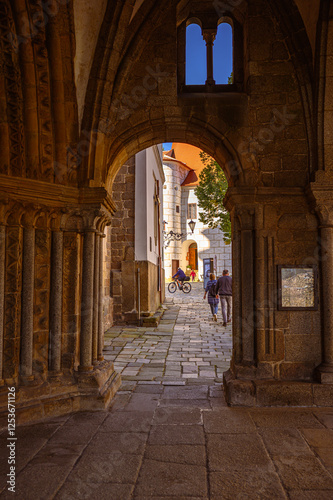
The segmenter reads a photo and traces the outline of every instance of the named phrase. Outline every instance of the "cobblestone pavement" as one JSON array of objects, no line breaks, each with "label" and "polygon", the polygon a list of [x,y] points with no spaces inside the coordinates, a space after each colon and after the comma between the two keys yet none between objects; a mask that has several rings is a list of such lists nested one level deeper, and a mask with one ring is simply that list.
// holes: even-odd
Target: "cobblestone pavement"
[{"label": "cobblestone pavement", "polygon": [[[16,494],[6,491],[9,468],[7,461],[9,455],[7,430],[0,432],[1,459],[0,476],[0,499],[45,500],[94,499],[103,500],[200,500],[288,499],[295,500],[333,500],[333,408],[230,408],[226,406],[220,381],[219,349],[225,344],[230,347],[230,332],[208,321],[207,304],[198,303],[203,291],[195,290],[192,296],[170,299],[164,321],[155,332],[120,330],[118,334],[109,337],[108,356],[115,356],[115,362],[124,370],[134,370],[123,376],[123,383],[108,410],[75,414],[52,418],[42,423],[16,427]],[[116,352],[109,350],[118,343]],[[202,365],[199,358],[210,365]],[[198,302],[193,299],[197,292]]]},{"label": "cobblestone pavement", "polygon": [[222,381],[222,373],[228,369],[231,355],[232,344],[231,323],[226,327],[222,327],[222,317],[220,309],[217,323],[213,321],[207,300],[203,300],[203,283],[193,283],[191,294],[185,294],[178,290],[173,295],[166,291],[166,310],[160,323],[157,328],[145,328],[113,327],[106,333],[104,354],[105,359],[114,361],[115,369],[121,373],[123,380],[171,382],[185,384],[191,381],[199,383],[211,383]]}]

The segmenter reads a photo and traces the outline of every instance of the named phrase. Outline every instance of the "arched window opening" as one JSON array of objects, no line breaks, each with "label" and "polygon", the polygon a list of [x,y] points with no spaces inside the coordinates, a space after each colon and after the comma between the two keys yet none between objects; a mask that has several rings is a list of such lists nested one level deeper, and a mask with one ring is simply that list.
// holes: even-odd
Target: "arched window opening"
[{"label": "arched window opening", "polygon": [[201,85],[205,84],[206,78],[206,45],[203,39],[201,27],[197,24],[192,23],[187,26],[186,31],[186,77],[185,75],[186,85]]},{"label": "arched window opening", "polygon": [[223,22],[218,25],[217,34],[214,42],[213,51],[213,71],[214,79],[216,84],[233,84],[233,32],[232,27],[228,22]]}]

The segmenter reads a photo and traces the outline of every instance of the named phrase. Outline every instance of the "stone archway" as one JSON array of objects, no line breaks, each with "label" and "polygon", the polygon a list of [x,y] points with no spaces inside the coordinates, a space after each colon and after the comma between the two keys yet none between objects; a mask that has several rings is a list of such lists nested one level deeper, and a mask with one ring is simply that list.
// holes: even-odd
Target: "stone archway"
[{"label": "stone archway", "polygon": [[[94,109],[99,110],[92,118],[87,112],[83,124],[92,123],[99,147],[93,148],[86,165],[89,184],[101,183],[109,190],[116,172],[129,156],[155,143],[172,140],[197,145],[214,157],[220,164],[225,164],[230,187],[225,202],[232,216],[234,277],[236,281],[234,307],[234,352],[231,370],[226,379],[229,402],[233,404],[265,404],[275,398],[283,405],[300,390],[305,401],[312,392],[313,371],[321,358],[319,325],[313,326],[306,333],[299,330],[295,318],[305,313],[277,311],[277,265],[302,262],[316,257],[318,223],[310,208],[304,190],[315,167],[313,152],[314,137],[311,118],[312,73],[297,52],[305,40],[304,51],[310,57],[309,44],[302,20],[294,4],[270,8],[267,3],[260,13],[254,3],[247,2],[237,20],[251,33],[247,49],[249,64],[244,70],[243,92],[216,95],[178,94],[176,63],[161,49],[157,66],[150,66],[150,48],[155,47],[161,37],[163,10],[157,13],[152,5],[147,20],[154,18],[157,27],[148,34],[146,22],[132,26],[138,36],[138,46],[126,46],[121,63],[112,69],[115,78],[110,87],[106,71]],[[177,23],[176,2],[170,5],[169,28]],[[263,56],[259,49],[259,41],[264,37],[273,51]],[[290,11],[294,12],[293,25],[282,22],[279,17]],[[302,27],[294,46],[290,34]],[[274,381],[279,381],[281,393],[274,392]],[[300,357],[294,355],[300,342],[302,346]],[[268,68],[272,69],[273,77],[267,78]],[[301,237],[298,232],[301,225],[305,229]],[[297,384],[308,380],[308,385]],[[147,84],[152,87],[147,93]],[[287,39],[282,38],[288,32]]]},{"label": "stone archway", "polygon": [[[115,209],[110,192],[116,172],[129,157],[144,148],[160,142],[174,140],[198,145],[225,166],[230,186],[225,202],[232,215],[235,294],[234,350],[231,371],[225,378],[230,404],[267,405],[324,405],[331,399],[333,367],[331,309],[333,283],[331,269],[332,217],[331,134],[330,76],[331,4],[325,0],[320,3],[317,47],[312,47],[296,1],[245,0],[226,14],[239,22],[244,51],[240,66],[238,87],[221,93],[179,91],[178,78],[183,62],[179,54],[183,49],[179,29],[189,16],[202,15],[207,25],[218,16],[211,1],[191,2],[145,0],[134,7],[133,0],[104,1],[94,25],[96,45],[89,45],[88,81],[79,84],[74,66],[76,30],[84,29],[76,19],[72,2],[57,2],[57,13],[49,13],[47,22],[35,24],[45,17],[45,3],[1,2],[1,60],[4,71],[0,76],[2,119],[1,125],[0,284],[1,385],[17,385],[23,414],[30,401],[36,401],[34,418],[109,402],[120,381],[111,363],[103,363],[101,354],[102,336],[101,239]],[[278,265],[302,265],[313,262],[321,269],[319,285],[323,297],[316,311],[279,311],[276,304]]]}]

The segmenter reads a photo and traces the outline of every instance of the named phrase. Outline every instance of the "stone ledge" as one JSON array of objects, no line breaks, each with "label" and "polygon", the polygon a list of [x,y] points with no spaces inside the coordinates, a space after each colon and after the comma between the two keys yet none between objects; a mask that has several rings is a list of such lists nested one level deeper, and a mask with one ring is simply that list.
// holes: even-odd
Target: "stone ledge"
[{"label": "stone ledge", "polygon": [[165,309],[161,308],[157,310],[154,315],[146,317],[142,317],[141,320],[141,326],[146,327],[157,327],[159,324],[162,318],[165,311]]},{"label": "stone ledge", "polygon": [[[91,410],[89,411],[106,409],[109,405],[121,384],[121,379],[120,374],[115,371],[112,363],[102,362],[93,371],[83,377],[79,373],[77,383],[67,384],[65,388],[61,385],[61,380],[57,380],[56,385],[53,381],[43,383],[40,388],[39,397],[36,397],[36,386],[30,397],[27,387],[21,388],[17,388],[16,393],[17,397],[15,406],[16,412],[16,424],[20,425],[24,423],[41,421],[47,418],[64,415],[68,413]],[[7,427],[8,410],[7,405],[2,402],[0,409],[0,429]],[[4,399],[8,391],[5,386],[1,391]],[[20,390],[24,390],[24,397],[21,398]]]},{"label": "stone ledge", "polygon": [[333,407],[333,384],[322,384],[314,382],[290,381],[268,380],[248,380],[235,378],[231,371],[229,370],[223,374],[223,381],[227,404],[231,406],[256,407]]}]

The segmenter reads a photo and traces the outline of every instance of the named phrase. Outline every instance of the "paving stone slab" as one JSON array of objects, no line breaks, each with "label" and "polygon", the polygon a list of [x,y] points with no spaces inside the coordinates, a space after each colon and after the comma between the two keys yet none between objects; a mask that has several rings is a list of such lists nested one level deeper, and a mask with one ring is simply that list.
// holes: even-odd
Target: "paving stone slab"
[{"label": "paving stone slab", "polygon": [[147,412],[119,411],[115,413],[111,413],[107,419],[103,423],[99,428],[99,432],[140,432],[145,433],[149,432],[151,426],[151,422],[153,417],[153,411]]},{"label": "paving stone slab", "polygon": [[324,427],[315,416],[311,410],[302,410],[275,408],[263,408],[261,409],[248,409],[249,413],[257,426],[260,427],[279,427],[284,428],[288,427],[305,428],[322,428]]},{"label": "paving stone slab", "polygon": [[207,497],[207,488],[206,471],[205,467],[190,465],[167,463],[162,463],[158,461],[145,459],[141,469],[139,477],[134,492],[134,497],[142,497],[147,499],[154,495],[162,498],[165,496],[175,496],[178,498],[182,495],[189,497],[196,497],[203,498]]},{"label": "paving stone slab", "polygon": [[288,491],[290,500],[332,500],[333,496],[332,494],[332,490],[293,490],[289,492]]},{"label": "paving stone slab", "polygon": [[189,444],[190,445],[201,444],[201,445],[205,444],[205,439],[202,427],[197,425],[154,425],[151,429],[148,442],[149,444],[164,445]]},{"label": "paving stone slab", "polygon": [[142,458],[140,455],[134,455],[124,454],[120,452],[114,452],[107,454],[91,454],[87,453],[83,455],[70,474],[68,478],[71,481],[83,480],[88,483],[107,483],[112,482],[117,483],[134,484],[136,480],[141,464]]},{"label": "paving stone slab", "polygon": [[84,455],[89,454],[109,455],[111,453],[118,452],[128,454],[142,455],[143,454],[148,435],[147,433],[139,432],[138,433],[132,432],[107,432],[109,433],[101,432],[95,435],[93,439],[84,451]]},{"label": "paving stone slab", "polygon": [[54,500],[71,500],[75,499],[86,500],[96,499],[101,500],[131,500],[132,496],[133,484],[97,483],[88,483],[81,480],[71,481],[67,481],[56,496]]},{"label": "paving stone slab", "polygon": [[316,410],[318,411],[314,411],[314,414],[323,425],[328,428],[333,429],[333,410]]},{"label": "paving stone slab", "polygon": [[199,445],[191,445],[179,444],[177,445],[147,445],[145,452],[145,459],[149,459],[161,462],[167,462],[183,464],[206,466],[206,459],[205,446]]},{"label": "paving stone slab", "polygon": [[248,433],[252,433],[256,431],[256,428],[252,420],[246,411],[227,407],[218,412],[203,412],[203,419],[205,432],[210,433],[222,434],[223,433],[242,433],[240,434]]},{"label": "paving stone slab", "polygon": [[306,441],[299,430],[294,428],[279,429],[275,428],[267,428],[261,429],[260,433],[263,439],[265,445],[269,453],[273,455],[282,455],[298,457],[300,455],[305,455],[312,456],[312,453]]},{"label": "paving stone slab", "polygon": [[333,497],[333,479],[325,470],[319,461],[316,457],[298,456],[296,460],[288,456],[282,457],[272,457],[275,465],[283,483],[287,490],[317,490],[332,490],[332,499]]},{"label": "paving stone slab", "polygon": [[268,470],[274,470],[272,463],[262,443],[259,435],[255,434],[241,434],[210,434],[207,438],[207,449],[209,469],[213,471],[224,471],[228,469],[242,469],[248,467],[249,464],[256,468],[264,467]]},{"label": "paving stone slab", "polygon": [[309,445],[316,448],[324,448],[329,447],[332,451],[333,456],[333,429],[302,429],[302,433]]},{"label": "paving stone slab", "polygon": [[39,464],[34,465],[28,464],[19,474],[16,480],[15,494],[7,491],[1,495],[1,498],[8,499],[16,498],[23,500],[43,500],[53,498],[56,493],[67,477],[71,469],[68,465],[61,465]]},{"label": "paving stone slab", "polygon": [[198,408],[202,410],[206,409],[210,410],[211,408],[210,402],[208,400],[200,399],[199,400],[195,399],[161,399],[159,402],[159,407],[167,407],[190,408]]},{"label": "paving stone slab", "polygon": [[183,425],[185,424],[190,425],[194,425],[198,424],[202,425],[202,420],[201,411],[196,408],[190,409],[168,408],[157,408],[154,414],[152,424],[155,425],[169,424],[178,425]]},{"label": "paving stone slab", "polygon": [[188,399],[206,399],[208,396],[208,386],[201,386],[197,387],[191,386],[186,386],[182,387],[165,387],[164,393],[162,398],[165,399],[183,399],[181,400]]},{"label": "paving stone slab", "polygon": [[138,385],[135,389],[135,394],[141,393],[146,394],[161,394],[163,391],[163,386],[160,384],[156,384],[152,385]]},{"label": "paving stone slab", "polygon": [[244,468],[233,469],[219,472],[213,472],[209,474],[210,486],[210,500],[233,500],[237,499],[256,500],[286,499],[288,498],[284,491],[279,478],[277,474],[273,471],[261,467],[259,468],[252,468],[248,469]]}]

